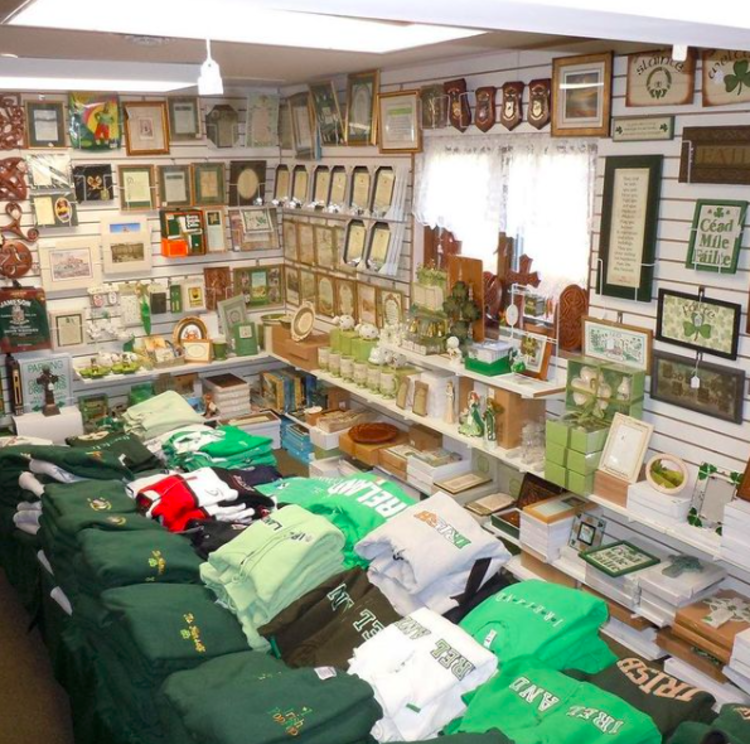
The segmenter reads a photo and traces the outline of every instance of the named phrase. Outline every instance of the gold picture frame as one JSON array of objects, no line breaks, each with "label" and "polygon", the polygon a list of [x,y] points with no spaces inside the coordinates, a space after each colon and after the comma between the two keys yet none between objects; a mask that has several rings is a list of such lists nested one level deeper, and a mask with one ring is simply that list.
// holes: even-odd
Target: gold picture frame
[{"label": "gold picture frame", "polygon": [[377,141],[377,111],[379,92],[379,70],[372,70],[363,72],[349,74],[347,80],[347,101],[345,134],[346,144],[350,146],[360,146],[375,145]]},{"label": "gold picture frame", "polygon": [[418,90],[403,90],[378,94],[378,144],[380,153],[417,153],[422,151],[422,135],[419,105],[420,94]]},{"label": "gold picture frame", "polygon": [[143,101],[139,102],[124,102],[122,106],[124,115],[126,149],[128,156],[139,156],[169,154],[170,150],[170,140],[167,107],[165,101]]}]

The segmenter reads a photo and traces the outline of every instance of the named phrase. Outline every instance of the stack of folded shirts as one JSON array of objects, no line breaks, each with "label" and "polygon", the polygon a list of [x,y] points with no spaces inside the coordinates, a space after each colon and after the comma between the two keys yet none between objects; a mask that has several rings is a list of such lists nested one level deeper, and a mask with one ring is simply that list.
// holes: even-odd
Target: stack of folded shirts
[{"label": "stack of folded shirts", "polygon": [[96,456],[100,453],[108,453],[121,462],[134,473],[144,472],[160,467],[159,461],[135,434],[124,432],[112,432],[105,430],[66,439],[70,446]]},{"label": "stack of folded shirts", "polygon": [[691,496],[686,493],[672,496],[660,492],[651,487],[647,480],[628,486],[627,503],[627,509],[632,515],[644,520],[662,525],[684,523],[690,508]]},{"label": "stack of folded shirts", "polygon": [[161,689],[159,704],[169,742],[201,742],[205,744],[279,744],[290,741],[338,744],[353,744],[367,741],[369,733],[381,714],[369,684],[332,668],[290,670],[272,657],[251,652],[224,656],[207,662],[197,669],[175,673],[168,678]]},{"label": "stack of folded shirts", "polygon": [[706,598],[718,590],[719,585],[726,575],[726,571],[718,565],[685,555],[675,555],[660,563],[639,573],[640,597],[638,604],[639,613],[660,627],[664,627],[673,623],[678,610],[696,601]]},{"label": "stack of folded shirts", "polygon": [[408,507],[357,543],[355,550],[359,556],[371,562],[368,574],[371,582],[382,591],[400,614],[405,615],[421,607],[428,607],[441,615],[456,607],[470,590],[476,591],[506,563],[510,556],[502,543],[482,529],[466,510],[447,494],[439,492],[428,499]]},{"label": "stack of folded shirts", "polygon": [[721,558],[729,561],[750,570],[750,502],[736,499],[725,507],[722,525],[721,548]]},{"label": "stack of folded shirts", "polygon": [[253,524],[228,543],[211,554],[200,570],[202,580],[238,618],[251,647],[257,649],[267,649],[270,645],[258,632],[258,628],[267,623],[288,606],[331,576],[342,571],[344,535],[324,518],[310,513],[295,505],[290,505]]},{"label": "stack of folded shirts", "polygon": [[183,397],[174,391],[168,391],[128,408],[122,416],[126,432],[133,433],[143,441],[150,440],[172,431],[191,425],[203,423],[203,417],[197,413]]},{"label": "stack of folded shirts", "polygon": [[276,460],[273,454],[271,438],[255,436],[232,426],[223,426],[213,430],[188,431],[184,432],[178,431],[170,436],[162,446],[169,468],[191,471],[206,467],[214,467],[230,469],[240,469],[258,465],[276,465]]},{"label": "stack of folded shirts", "polygon": [[421,609],[391,625],[356,649],[348,672],[370,683],[374,689],[376,699],[382,709],[382,717],[372,730],[372,736],[379,741],[411,741],[437,735],[442,728],[466,710],[462,697],[487,681],[496,671],[499,662],[493,653],[484,648],[462,629],[428,609]]},{"label": "stack of folded shirts", "polygon": [[96,671],[101,685],[106,688],[107,698],[116,703],[124,741],[134,740],[148,744],[164,741],[157,704],[157,692],[168,676],[175,672],[194,668],[208,660],[248,649],[244,636],[233,615],[217,604],[205,588],[193,585],[165,584],[161,585],[141,584],[106,590],[100,595],[100,612],[81,619],[95,652]]},{"label": "stack of folded shirts", "polygon": [[729,663],[723,670],[724,674],[747,693],[750,693],[750,629],[738,633],[735,637],[732,652]]},{"label": "stack of folded shirts", "polygon": [[712,723],[701,723],[689,721],[682,723],[670,740],[669,744],[696,744],[700,742],[719,744],[730,742],[734,744],[744,744],[750,740],[750,723],[747,706],[743,704],[723,704],[718,717]]}]

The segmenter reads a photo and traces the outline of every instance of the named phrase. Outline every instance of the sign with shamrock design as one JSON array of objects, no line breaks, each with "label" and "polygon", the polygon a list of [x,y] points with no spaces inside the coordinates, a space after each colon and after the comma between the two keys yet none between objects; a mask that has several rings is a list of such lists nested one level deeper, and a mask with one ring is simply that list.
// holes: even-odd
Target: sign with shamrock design
[{"label": "sign with shamrock design", "polygon": [[712,49],[703,51],[703,79],[702,86],[704,106],[716,106],[742,103],[750,101],[750,52]]},{"label": "sign with shamrock design", "polygon": [[724,273],[736,273],[743,229],[748,203],[744,201],[723,201],[699,200],[696,205],[686,264],[687,268]]}]

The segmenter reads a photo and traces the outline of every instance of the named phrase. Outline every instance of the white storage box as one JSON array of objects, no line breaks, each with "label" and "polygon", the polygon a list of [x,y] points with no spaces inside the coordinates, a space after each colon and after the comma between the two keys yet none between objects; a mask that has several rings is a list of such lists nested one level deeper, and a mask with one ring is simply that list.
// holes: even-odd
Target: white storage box
[{"label": "white storage box", "polygon": [[272,439],[272,445],[274,449],[281,449],[281,421],[277,415],[270,411],[264,411],[259,414],[252,414],[229,419],[227,423],[240,429],[252,435],[268,437]]},{"label": "white storage box", "polygon": [[332,450],[338,448],[341,434],[350,429],[346,429],[331,433],[326,432],[319,428],[314,426],[309,428],[310,441],[313,445],[324,450]]},{"label": "white storage box", "polygon": [[327,459],[311,461],[309,465],[309,474],[311,478],[337,478],[341,477],[340,464],[344,458],[338,457],[327,458]]}]

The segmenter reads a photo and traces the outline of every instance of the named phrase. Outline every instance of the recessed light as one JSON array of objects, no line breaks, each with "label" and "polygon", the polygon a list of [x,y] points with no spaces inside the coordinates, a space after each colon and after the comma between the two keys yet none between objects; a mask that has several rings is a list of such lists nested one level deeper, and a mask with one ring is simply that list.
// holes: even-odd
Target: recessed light
[{"label": "recessed light", "polygon": [[0,53],[0,57],[6,58],[10,58],[15,59],[19,58],[19,55],[12,53]]}]

